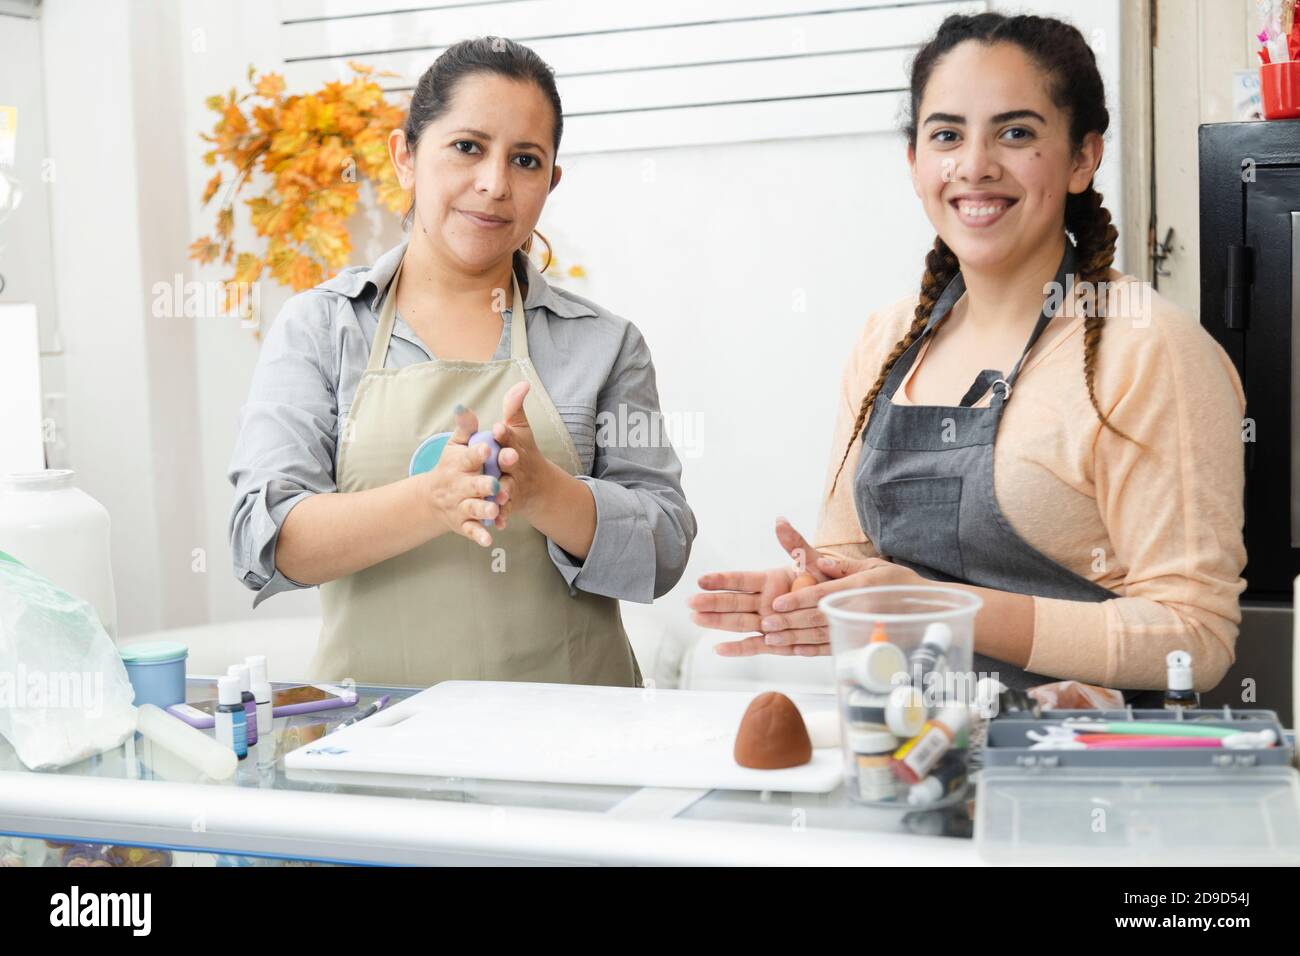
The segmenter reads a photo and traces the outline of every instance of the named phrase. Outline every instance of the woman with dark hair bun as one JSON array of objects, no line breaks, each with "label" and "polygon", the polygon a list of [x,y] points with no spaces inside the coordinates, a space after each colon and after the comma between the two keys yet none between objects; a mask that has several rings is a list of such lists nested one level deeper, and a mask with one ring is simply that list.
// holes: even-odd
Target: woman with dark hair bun
[{"label": "woman with dark hair bun", "polygon": [[975,592],[984,602],[975,624],[975,667],[1018,689],[1063,678],[1123,689],[1130,700],[1159,705],[1159,697],[1136,692],[1165,687],[1167,654],[1178,649],[1192,653],[1196,690],[1213,689],[1232,663],[1243,580],[1244,394],[1229,358],[1195,319],[1112,266],[1117,233],[1093,183],[1110,119],[1094,54],[1076,28],[1053,18],[988,14],[949,17],[913,60],[906,138],[911,181],[938,235],[926,260],[919,293],[871,314],[845,371],[839,421],[815,547],[782,520],[776,531],[787,552],[802,553],[817,584],[788,594],[795,571],[705,574],[691,602],[697,624],[759,635],[718,645],[720,654],[829,654],[827,623],[815,603],[839,588],[941,581]]},{"label": "woman with dark hair bun", "polygon": [[[681,464],[662,434],[654,365],[637,327],[583,298],[549,285],[527,255],[546,199],[562,179],[557,160],[564,118],[552,71],[534,52],[507,39],[488,37],[451,45],[418,80],[403,129],[393,130],[387,146],[401,183],[415,195],[406,219],[412,236],[369,267],[353,267],[289,301],[264,343],[230,471],[236,491],[230,538],[237,577],[263,599],[282,590],[321,585],[323,632],[307,679],[425,686],[449,678],[640,686],[642,676],[620,619],[618,599],[649,603],[677,583],[697,528],[680,486]],[[470,442],[482,413],[499,448],[500,479],[482,473],[488,445]],[[414,467],[416,448],[439,433],[450,433],[431,471]],[[598,442],[598,422],[620,425],[599,432],[637,440]]]}]

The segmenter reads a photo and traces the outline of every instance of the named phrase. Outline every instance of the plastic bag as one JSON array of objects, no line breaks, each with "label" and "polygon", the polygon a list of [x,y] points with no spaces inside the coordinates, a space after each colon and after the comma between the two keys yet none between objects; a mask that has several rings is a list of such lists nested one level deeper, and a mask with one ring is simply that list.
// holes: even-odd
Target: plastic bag
[{"label": "plastic bag", "polygon": [[1072,709],[1099,710],[1123,710],[1126,705],[1121,691],[1070,680],[1038,685],[1029,689],[1028,694],[1041,704],[1043,710]]},{"label": "plastic bag", "polygon": [[136,727],[135,695],[116,647],[103,628],[92,605],[64,591],[39,574],[0,551],[0,733],[10,742],[22,764],[33,770],[59,768],[121,745]]}]

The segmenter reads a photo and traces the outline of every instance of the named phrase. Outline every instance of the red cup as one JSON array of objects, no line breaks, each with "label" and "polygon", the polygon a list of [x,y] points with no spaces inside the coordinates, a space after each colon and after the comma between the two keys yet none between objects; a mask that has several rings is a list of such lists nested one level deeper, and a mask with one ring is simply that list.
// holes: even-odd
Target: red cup
[{"label": "red cup", "polygon": [[1283,61],[1283,62],[1263,64],[1261,68],[1261,95],[1264,115],[1266,119],[1279,119],[1300,118],[1300,61]]}]

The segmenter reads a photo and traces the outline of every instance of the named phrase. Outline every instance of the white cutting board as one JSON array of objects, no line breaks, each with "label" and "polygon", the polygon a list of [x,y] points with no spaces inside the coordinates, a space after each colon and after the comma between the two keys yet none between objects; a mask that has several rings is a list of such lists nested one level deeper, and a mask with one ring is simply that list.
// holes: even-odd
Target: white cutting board
[{"label": "white cutting board", "polygon": [[[288,753],[285,768],[601,785],[816,792],[832,791],[841,782],[843,766],[840,748],[816,749],[809,764],[780,770],[755,770],[736,765],[733,755],[735,733],[755,692],[669,690],[513,682],[445,681],[359,722]],[[836,708],[833,694],[792,696],[804,714]]]}]

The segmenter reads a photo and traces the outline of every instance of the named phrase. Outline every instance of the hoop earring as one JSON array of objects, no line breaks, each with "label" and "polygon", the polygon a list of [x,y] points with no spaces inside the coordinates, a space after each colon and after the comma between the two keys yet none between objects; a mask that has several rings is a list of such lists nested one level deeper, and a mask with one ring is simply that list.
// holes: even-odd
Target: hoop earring
[{"label": "hoop earring", "polygon": [[532,242],[534,237],[539,239],[546,245],[546,260],[539,270],[543,274],[548,270],[553,261],[553,249],[552,245],[546,237],[539,231],[535,229],[525,242],[521,247],[526,255],[531,253]]}]

